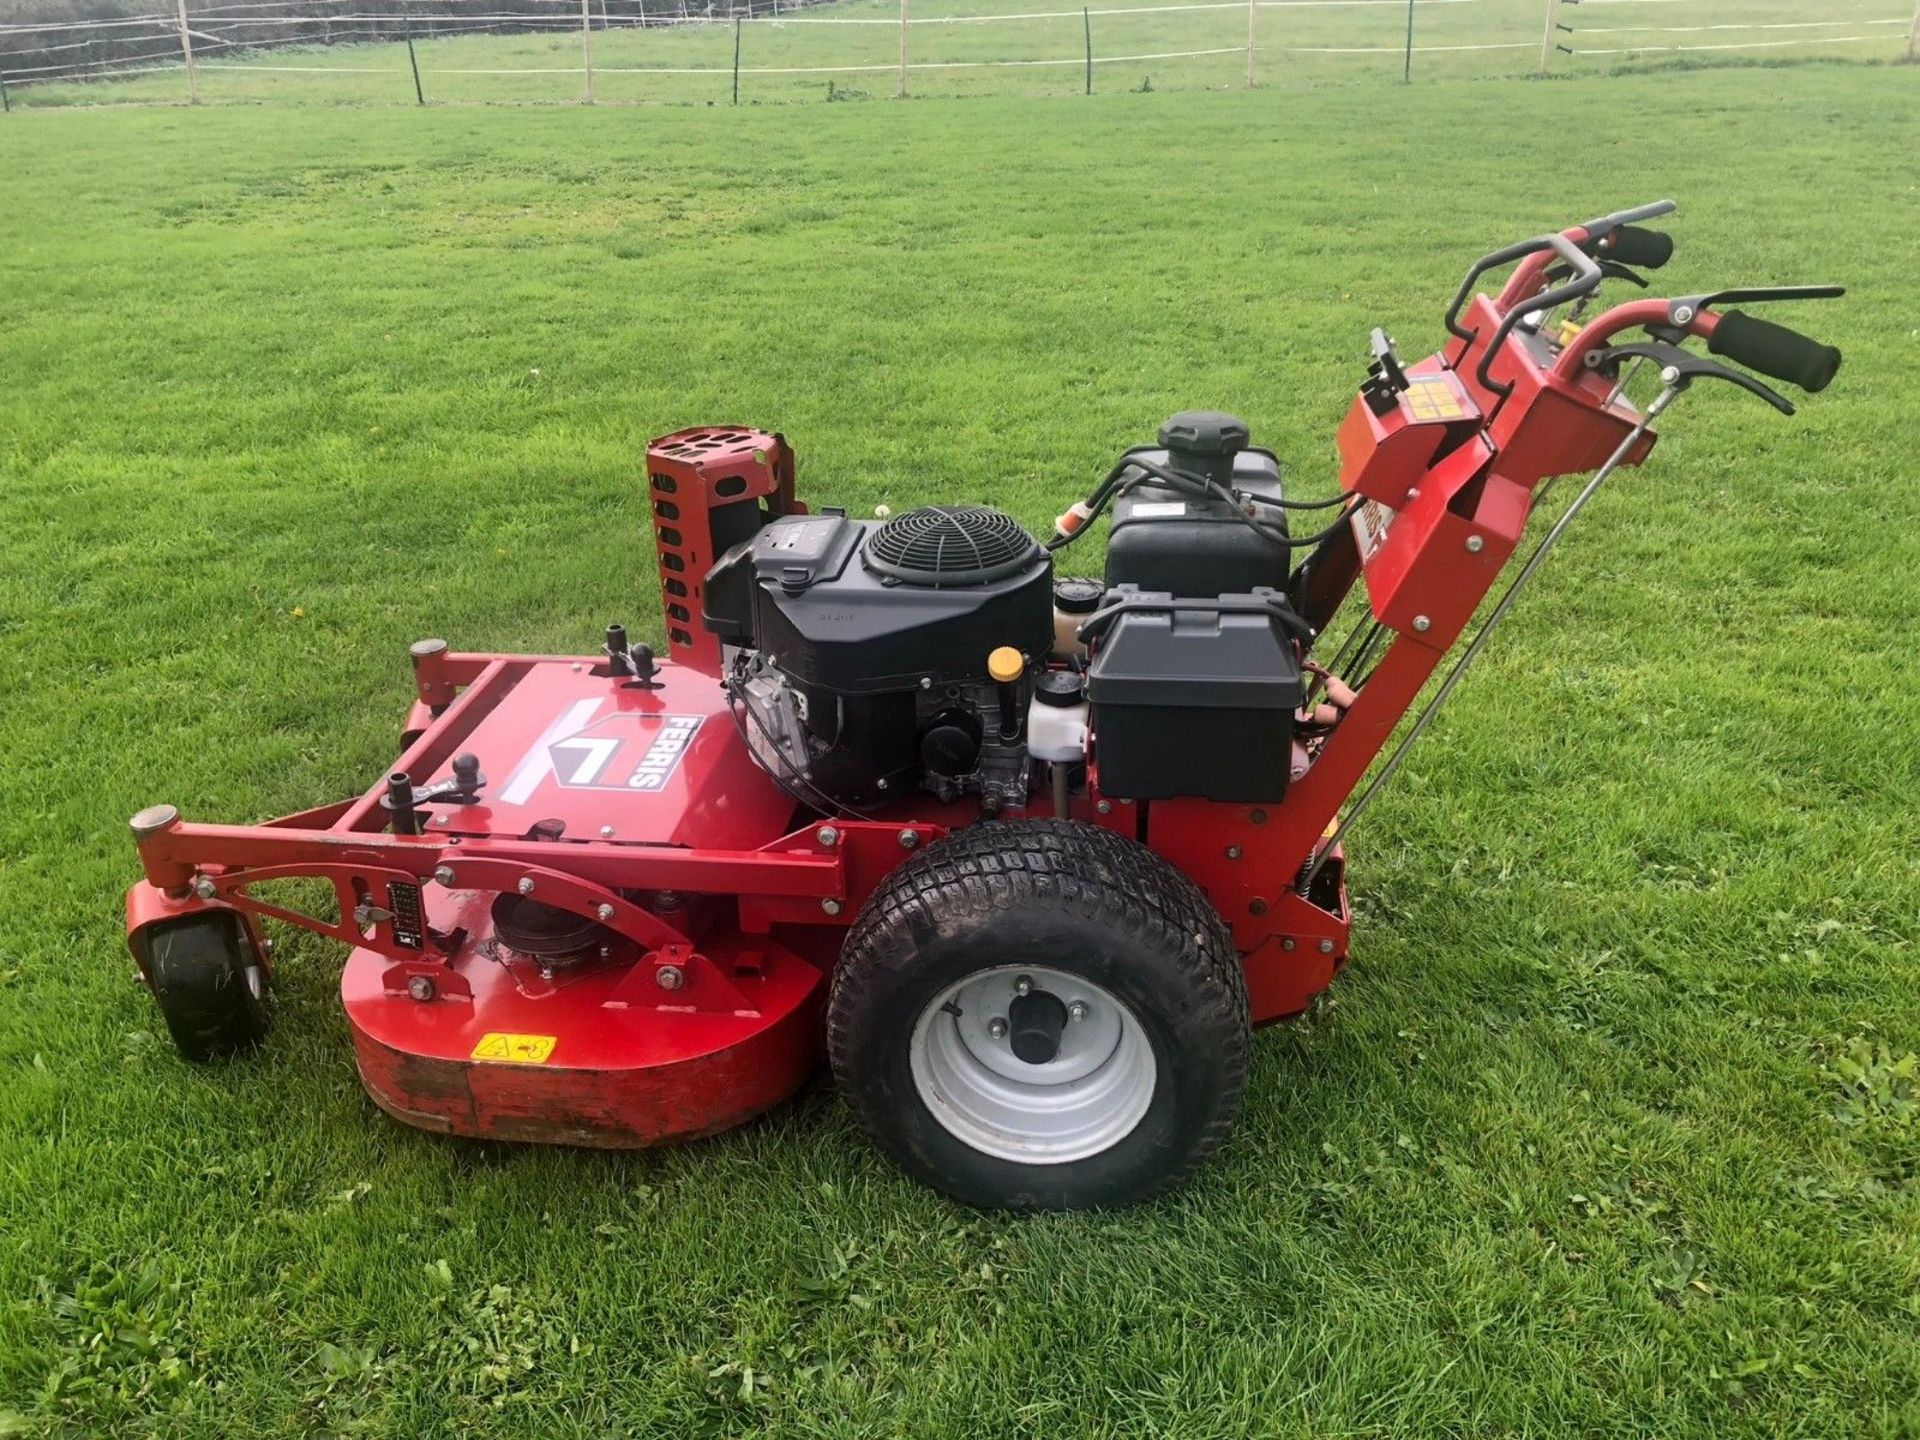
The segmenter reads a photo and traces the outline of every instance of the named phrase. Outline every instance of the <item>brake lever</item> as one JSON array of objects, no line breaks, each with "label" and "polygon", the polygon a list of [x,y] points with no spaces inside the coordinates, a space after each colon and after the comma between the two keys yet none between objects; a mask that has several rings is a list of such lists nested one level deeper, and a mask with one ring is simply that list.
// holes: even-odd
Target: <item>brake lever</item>
[{"label": "brake lever", "polygon": [[1706,294],[1674,298],[1669,303],[1669,316],[1675,325],[1685,327],[1702,311],[1732,304],[1746,304],[1842,298],[1846,293],[1845,287],[1838,285],[1811,285],[1778,287],[1741,287]]},{"label": "brake lever", "polygon": [[1669,388],[1683,391],[1697,378],[1721,379],[1735,384],[1767,402],[1783,414],[1791,416],[1796,413],[1795,406],[1782,395],[1745,373],[1668,343],[1655,341],[1610,347],[1590,353],[1586,361],[1588,367],[1604,374],[1616,373],[1621,362],[1628,359],[1646,359],[1658,366]]},{"label": "brake lever", "polygon": [[[1649,281],[1620,262],[1600,257],[1594,257],[1605,278],[1625,280],[1642,289],[1649,288]],[[1550,285],[1572,277],[1572,269],[1564,265],[1556,265],[1547,271],[1543,279]]]}]

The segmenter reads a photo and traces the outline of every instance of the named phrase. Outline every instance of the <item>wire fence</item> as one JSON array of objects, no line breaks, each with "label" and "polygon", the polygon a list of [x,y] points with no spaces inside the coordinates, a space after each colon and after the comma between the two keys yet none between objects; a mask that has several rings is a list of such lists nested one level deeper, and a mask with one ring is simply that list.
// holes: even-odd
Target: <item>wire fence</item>
[{"label": "wire fence", "polygon": [[[1920,46],[1920,0],[1829,0],[1813,13],[1799,0],[1102,0],[1043,9],[1023,0],[211,0],[0,0],[0,102],[6,107],[114,103],[318,102],[323,103],[733,103],[1012,91],[1190,88],[1560,73],[1825,56],[1866,62],[1913,61]],[[47,14],[47,6],[87,6],[86,15]],[[943,13],[915,14],[913,4],[942,3]]]}]

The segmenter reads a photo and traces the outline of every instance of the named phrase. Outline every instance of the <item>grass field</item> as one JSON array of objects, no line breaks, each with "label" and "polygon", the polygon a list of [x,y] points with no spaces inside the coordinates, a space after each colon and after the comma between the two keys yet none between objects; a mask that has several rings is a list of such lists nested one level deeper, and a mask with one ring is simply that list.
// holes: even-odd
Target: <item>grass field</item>
[{"label": "grass field", "polygon": [[[1433,82],[1390,97],[1357,89],[724,111],[223,109],[16,113],[0,130],[0,894],[0,1432],[43,1435],[876,1436],[1913,1435],[1920,1432],[1920,1008],[1916,1001],[1920,544],[1912,389],[1920,71],[1812,66],[1522,84]],[[1354,835],[1355,962],[1310,1020],[1263,1034],[1241,1131],[1192,1187],[1134,1213],[1014,1220],[967,1213],[899,1178],[862,1142],[825,1084],[744,1131],[678,1150],[622,1156],[451,1143],[386,1122],[357,1088],[326,941],[284,939],[279,1031],[252,1061],[198,1070],[176,1060],[122,950],[120,896],[136,872],[124,817],[161,799],[197,818],[243,820],[333,799],[381,774],[407,694],[405,644],[427,633],[476,649],[580,650],[614,617],[658,639],[640,476],[648,436],[714,418],[784,429],[816,502],[997,501],[1036,527],[1177,407],[1233,408],[1290,461],[1296,494],[1332,488],[1332,440],[1378,323],[1420,355],[1466,262],[1499,242],[1664,193],[1682,200],[1671,288],[1841,279],[1852,298],[1782,314],[1846,348],[1847,370],[1794,420],[1707,388],[1673,411],[1655,461],[1605,491],[1390,794]]]},{"label": "grass field", "polygon": [[[1083,93],[1087,48],[1093,49],[1095,92],[1245,87],[1249,18],[1244,5],[1208,0],[1091,0],[1084,18],[1080,6],[1027,0],[923,0],[911,6],[909,91],[916,96]],[[1555,53],[1555,73],[1588,76],[1657,67],[1810,57],[1887,62],[1903,54],[1910,12],[1896,0],[1826,0],[1813,19],[1803,0],[1608,0],[1584,10],[1563,6],[1572,55]],[[741,102],[747,104],[890,98],[896,94],[899,41],[897,0],[845,0],[809,8],[793,20],[747,23],[741,38]],[[1398,0],[1265,0],[1254,21],[1255,76],[1263,86],[1398,85],[1403,75],[1407,14]],[[198,91],[204,103],[411,104],[416,96],[405,46],[382,41],[260,52],[202,49]],[[582,39],[578,31],[512,36],[472,34],[473,22],[433,22],[462,33],[436,35],[424,19],[416,53],[429,103],[572,103],[583,95]],[[732,99],[733,26],[724,22],[594,34],[595,96],[600,103],[727,104]],[[1543,0],[1419,0],[1415,14],[1415,80],[1526,76],[1538,66]],[[188,95],[183,67],[167,63],[108,83],[39,84],[18,90],[25,104],[178,103]],[[477,0],[475,14],[498,8]]]}]

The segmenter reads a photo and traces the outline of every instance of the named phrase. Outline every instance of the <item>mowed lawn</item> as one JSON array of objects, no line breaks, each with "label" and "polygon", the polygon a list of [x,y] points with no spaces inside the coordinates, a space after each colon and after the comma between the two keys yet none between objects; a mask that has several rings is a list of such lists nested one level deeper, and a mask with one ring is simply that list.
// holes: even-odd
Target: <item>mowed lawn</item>
[{"label": "mowed lawn", "polygon": [[[1920,1430],[1920,821],[1920,507],[1914,465],[1920,70],[1819,65],[1582,80],[722,110],[198,110],[14,113],[0,128],[0,1432],[61,1435],[678,1436],[1911,1435]],[[1469,260],[1508,240],[1662,194],[1682,201],[1666,290],[1839,279],[1851,298],[1779,313],[1847,350],[1840,381],[1788,420],[1721,386],[1676,407],[1654,461],[1604,492],[1353,844],[1354,963],[1310,1020],[1264,1033],[1239,1135],[1190,1188],[1131,1213],[1015,1219],[969,1213],[904,1181],[866,1145],[825,1083],[742,1132],[667,1152],[615,1155],[459,1143],[395,1126],[357,1088],[328,942],[283,938],[278,1032],[257,1058],[207,1070],[177,1060],[122,948],[121,894],[136,872],[124,817],[162,799],[194,818],[245,821],[358,791],[383,772],[408,693],[405,645],[433,633],[468,649],[585,650],[610,619],[658,639],[640,458],[649,435],[717,419],[783,429],[815,503],[998,502],[1037,528],[1178,407],[1231,408],[1289,461],[1297,494],[1331,492],[1334,435],[1379,324],[1420,355]]]}]

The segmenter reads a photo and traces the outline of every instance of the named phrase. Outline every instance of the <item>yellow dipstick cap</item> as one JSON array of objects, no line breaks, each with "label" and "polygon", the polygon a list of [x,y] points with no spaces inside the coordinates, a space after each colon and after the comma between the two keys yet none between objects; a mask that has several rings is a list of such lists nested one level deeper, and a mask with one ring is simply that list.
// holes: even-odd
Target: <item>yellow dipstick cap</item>
[{"label": "yellow dipstick cap", "polygon": [[1023,657],[1018,650],[1010,646],[1001,646],[992,651],[988,658],[988,669],[990,677],[996,682],[1008,683],[1019,679],[1025,668]]}]

